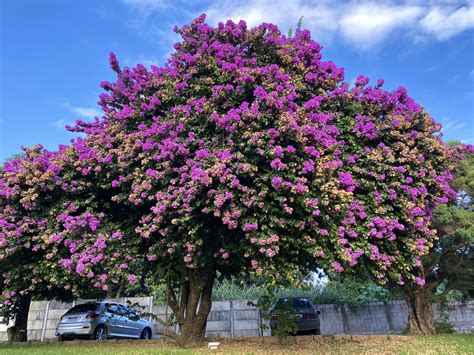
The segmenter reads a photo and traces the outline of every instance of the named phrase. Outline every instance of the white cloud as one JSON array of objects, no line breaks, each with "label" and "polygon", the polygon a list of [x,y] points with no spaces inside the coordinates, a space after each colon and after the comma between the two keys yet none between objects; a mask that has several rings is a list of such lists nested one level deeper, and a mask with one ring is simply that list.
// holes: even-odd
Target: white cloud
[{"label": "white cloud", "polygon": [[158,66],[162,66],[164,62],[164,59],[168,58],[170,56],[166,54],[166,58],[161,59],[155,56],[146,56],[143,54],[138,55],[140,56],[134,57],[126,57],[123,61],[124,65],[131,67],[133,67],[137,65],[137,64],[141,64],[147,67],[149,67],[152,65]]},{"label": "white cloud", "polygon": [[61,104],[62,105],[60,106],[64,108],[75,115],[80,116],[79,119],[87,119],[91,120],[102,115],[102,112],[98,109],[94,107],[73,106],[70,102],[66,101]]},{"label": "white cloud", "polygon": [[83,118],[92,119],[96,117],[100,117],[102,113],[98,109],[94,108],[86,107],[70,107],[70,111],[75,114],[79,116],[83,119]]},{"label": "white cloud", "polygon": [[66,124],[71,124],[62,119],[59,119],[59,120],[52,122],[52,126],[53,126],[57,128],[64,128]]},{"label": "white cloud", "polygon": [[145,15],[146,15],[150,14],[154,12],[163,10],[170,5],[170,3],[164,0],[122,0],[125,5],[127,5]]},{"label": "white cloud", "polygon": [[442,125],[442,133],[445,134],[452,134],[467,126],[467,122],[461,122],[445,117],[443,117],[439,119],[439,121]]},{"label": "white cloud", "polygon": [[63,102],[60,106],[62,107],[74,115],[74,117],[70,117],[67,119],[59,119],[51,123],[51,125],[57,128],[63,128],[67,125],[73,126],[76,120],[92,120],[96,117],[102,117],[102,112],[96,108],[92,107],[73,106],[68,102]]},{"label": "white cloud", "polygon": [[304,28],[308,27],[315,33],[318,38],[327,40],[331,35],[337,31],[339,24],[336,19],[340,8],[340,5],[326,1],[303,1],[299,0],[289,1],[266,0],[242,1],[233,1],[225,0],[213,2],[213,5],[204,11],[210,21],[215,23],[229,19],[236,21],[243,19],[251,26],[258,25],[263,22],[278,24],[283,28],[295,27],[300,17],[304,16],[303,22]]},{"label": "white cloud", "polygon": [[434,64],[432,65],[425,70],[427,72],[431,72],[438,71],[440,69],[440,65],[438,64]]},{"label": "white cloud", "polygon": [[474,4],[471,2],[470,4],[456,9],[450,6],[442,8],[440,7],[435,7],[429,10],[427,14],[423,18],[420,23],[422,29],[440,40],[445,40],[467,30],[474,28]]},{"label": "white cloud", "polygon": [[174,16],[178,14],[185,17],[195,17],[202,12],[207,13],[209,21],[213,23],[230,19],[235,21],[243,19],[251,26],[266,22],[278,24],[284,31],[295,26],[300,16],[304,16],[303,26],[311,30],[318,41],[325,43],[332,40],[337,41],[341,39],[357,48],[364,50],[376,47],[389,40],[407,39],[412,43],[421,43],[433,40],[446,40],[463,32],[474,29],[474,0],[396,0],[374,1],[370,0],[348,1],[319,0],[220,0],[209,2],[207,8],[196,9],[195,3],[189,0],[181,1],[149,0],[121,0],[137,15],[135,21],[142,24],[137,31],[146,31],[151,39],[163,34],[164,28],[161,22],[159,27],[153,26],[143,26],[143,20],[154,13],[169,14],[164,20],[167,26]]},{"label": "white cloud", "polygon": [[355,3],[348,6],[339,23],[341,35],[352,44],[357,45],[363,49],[369,49],[384,41],[392,32],[405,28],[409,28],[419,17],[423,11],[420,7],[403,5],[399,6],[393,6],[386,4],[378,3]]}]

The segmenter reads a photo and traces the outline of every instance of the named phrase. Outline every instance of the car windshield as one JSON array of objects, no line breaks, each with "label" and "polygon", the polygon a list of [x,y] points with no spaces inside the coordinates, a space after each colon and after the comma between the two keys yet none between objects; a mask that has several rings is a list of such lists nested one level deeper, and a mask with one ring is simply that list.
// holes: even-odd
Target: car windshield
[{"label": "car windshield", "polygon": [[83,304],[77,305],[70,309],[66,314],[81,313],[92,311],[97,309],[99,305],[98,303],[87,303]]}]

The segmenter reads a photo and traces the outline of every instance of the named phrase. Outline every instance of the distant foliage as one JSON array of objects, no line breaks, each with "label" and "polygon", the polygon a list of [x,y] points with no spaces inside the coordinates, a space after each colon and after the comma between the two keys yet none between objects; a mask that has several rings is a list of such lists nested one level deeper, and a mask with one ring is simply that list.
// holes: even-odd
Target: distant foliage
[{"label": "distant foliage", "polygon": [[355,306],[370,302],[402,299],[403,295],[391,292],[384,287],[371,282],[352,281],[345,281],[347,282],[331,281],[325,285],[319,285],[308,287],[284,287],[274,286],[270,288],[261,286],[253,285],[245,286],[234,282],[226,281],[215,284],[213,292],[213,300],[217,301],[226,300],[260,300],[264,295],[268,295],[271,303],[275,302],[278,298],[293,297],[308,297],[315,305],[320,304],[347,304]]}]

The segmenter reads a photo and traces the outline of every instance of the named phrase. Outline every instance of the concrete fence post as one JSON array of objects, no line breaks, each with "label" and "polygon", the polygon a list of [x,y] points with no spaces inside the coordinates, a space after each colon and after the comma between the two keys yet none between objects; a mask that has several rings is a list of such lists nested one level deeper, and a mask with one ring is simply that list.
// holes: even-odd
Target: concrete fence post
[{"label": "concrete fence post", "polygon": [[389,307],[389,305],[385,300],[384,304],[384,308],[388,326],[390,334],[395,333],[395,328],[391,313]]},{"label": "concrete fence post", "polygon": [[261,309],[262,308],[258,307],[258,322],[259,332],[259,336],[263,336],[263,331],[262,322],[263,324],[262,318],[262,314]]},{"label": "concrete fence post", "polygon": [[50,302],[52,301],[48,301],[46,305],[43,322],[42,328],[40,341],[43,342],[44,340],[46,330],[47,322],[49,314]]},{"label": "concrete fence post", "polygon": [[230,337],[233,338],[234,336],[234,331],[235,333],[234,326],[234,313],[233,306],[233,302],[231,299],[230,304],[230,308],[229,306],[230,312]]},{"label": "concrete fence post", "polygon": [[153,296],[150,296],[149,298],[149,302],[148,306],[150,315],[149,314],[149,319],[150,323],[152,321],[152,317],[151,315],[153,311]]},{"label": "concrete fence post", "polygon": [[343,324],[343,328],[344,334],[352,334],[350,326],[346,307],[349,307],[345,304],[342,304],[340,307],[342,318]]}]

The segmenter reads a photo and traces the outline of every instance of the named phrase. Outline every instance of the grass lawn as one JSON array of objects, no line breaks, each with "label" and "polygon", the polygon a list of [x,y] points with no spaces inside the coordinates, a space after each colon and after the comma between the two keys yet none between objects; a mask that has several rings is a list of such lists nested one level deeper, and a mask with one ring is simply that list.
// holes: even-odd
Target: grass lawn
[{"label": "grass lawn", "polygon": [[96,342],[90,341],[42,344],[10,345],[0,345],[0,354],[72,354],[186,354],[219,353],[243,353],[247,354],[258,353],[274,354],[301,353],[353,353],[376,354],[390,353],[407,354],[474,354],[474,334],[456,334],[452,335],[420,336],[351,336],[298,337],[291,343],[284,345],[276,344],[272,338],[246,338],[221,340],[221,345],[218,351],[210,351],[204,346],[198,349],[191,350],[181,349],[168,342],[158,341],[116,341]]}]

